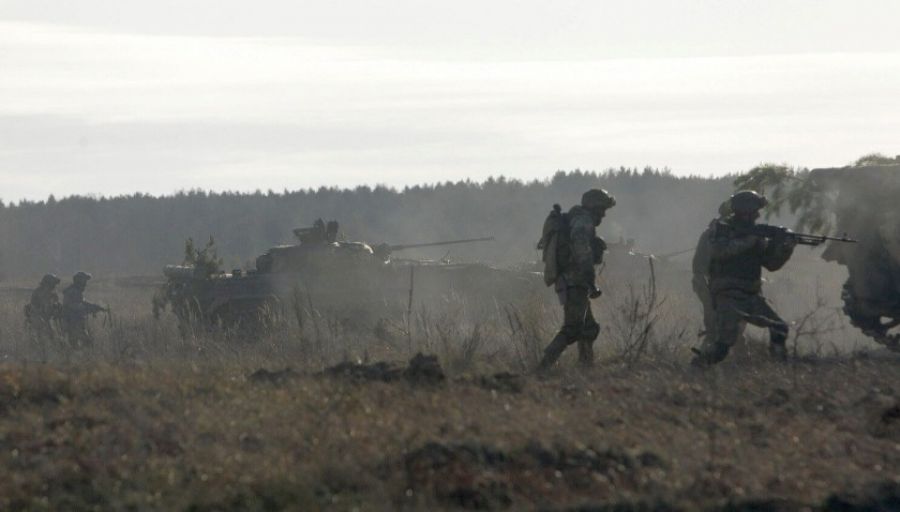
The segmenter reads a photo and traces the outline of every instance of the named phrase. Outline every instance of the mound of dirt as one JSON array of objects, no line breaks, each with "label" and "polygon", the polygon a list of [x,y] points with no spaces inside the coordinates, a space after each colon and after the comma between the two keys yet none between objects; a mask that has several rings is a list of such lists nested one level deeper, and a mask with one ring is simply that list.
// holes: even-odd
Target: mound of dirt
[{"label": "mound of dirt", "polygon": [[325,369],[321,375],[329,377],[346,379],[354,381],[369,381],[392,382],[399,380],[404,370],[385,362],[379,362],[370,364],[366,364],[349,362],[342,362],[342,363]]},{"label": "mound of dirt", "polygon": [[437,385],[443,383],[446,379],[445,375],[437,357],[432,355],[428,356],[419,353],[411,359],[407,367],[403,372],[403,376],[410,384],[421,385]]},{"label": "mound of dirt", "polygon": [[344,362],[326,369],[319,375],[335,378],[339,378],[363,382],[391,382],[404,381],[416,386],[432,386],[442,384],[447,379],[436,356],[430,355],[424,355],[420,353],[413,357],[405,368],[400,367],[384,362],[379,362],[367,364],[360,363]]},{"label": "mound of dirt", "polygon": [[506,372],[500,372],[492,375],[484,375],[479,377],[477,381],[477,385],[485,389],[501,392],[512,393],[520,393],[524,387],[524,380],[523,376]]}]

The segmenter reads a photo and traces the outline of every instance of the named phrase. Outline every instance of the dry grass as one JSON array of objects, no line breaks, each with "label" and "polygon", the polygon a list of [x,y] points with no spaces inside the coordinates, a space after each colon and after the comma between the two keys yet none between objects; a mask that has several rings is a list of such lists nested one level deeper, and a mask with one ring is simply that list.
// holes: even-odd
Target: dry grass
[{"label": "dry grass", "polygon": [[608,365],[589,373],[568,372],[545,381],[524,378],[523,388],[492,389],[483,381],[459,378],[442,385],[419,387],[402,382],[352,382],[344,379],[290,374],[274,382],[253,382],[243,370],[184,364],[133,366],[4,365],[0,370],[0,465],[7,476],[0,481],[0,509],[306,510],[319,508],[375,510],[467,506],[529,508],[618,503],[665,503],[690,509],[761,497],[821,505],[837,490],[859,489],[873,483],[900,482],[900,420],[896,358],[804,361],[797,369],[760,363],[747,366],[726,366],[707,374],[690,374],[677,367]]},{"label": "dry grass", "polygon": [[[93,348],[74,352],[59,342],[42,347],[28,339],[19,319],[21,296],[5,294],[0,315],[0,510],[364,510],[485,508],[504,509],[661,510],[736,507],[843,510],[840,505],[881,499],[882,510],[900,486],[900,359],[884,352],[832,354],[807,336],[798,338],[798,357],[792,364],[774,365],[761,355],[765,347],[753,340],[713,371],[696,373],[686,368],[692,337],[683,335],[697,324],[689,298],[674,294],[647,295],[641,283],[610,284],[596,315],[606,327],[598,347],[599,367],[589,372],[576,371],[570,353],[557,373],[542,381],[525,374],[554,330],[560,312],[542,300],[473,311],[460,303],[415,306],[407,318],[387,319],[367,333],[302,308],[289,312],[280,328],[252,340],[215,332],[182,339],[172,318],[153,322],[145,292],[98,288],[93,296],[118,305],[112,323],[93,322],[98,341]],[[417,350],[437,354],[449,378],[443,383],[420,385],[398,379],[363,380],[319,375],[322,369],[341,361],[404,361]],[[267,378],[250,377],[262,367],[272,371]],[[807,330],[814,328],[816,315],[809,315]]]}]

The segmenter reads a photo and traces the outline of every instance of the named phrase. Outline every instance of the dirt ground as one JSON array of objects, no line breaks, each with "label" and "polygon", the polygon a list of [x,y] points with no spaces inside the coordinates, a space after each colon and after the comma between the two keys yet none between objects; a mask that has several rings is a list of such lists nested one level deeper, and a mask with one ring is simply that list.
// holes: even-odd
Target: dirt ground
[{"label": "dirt ground", "polygon": [[[88,298],[113,306],[113,313],[90,319],[95,345],[75,350],[59,338],[39,344],[23,325],[21,310],[30,290],[25,285],[0,292],[0,510],[270,511],[287,510],[432,510],[661,511],[688,510],[864,511],[900,510],[900,356],[865,340],[843,321],[832,289],[821,292],[830,302],[819,305],[816,281],[810,279],[805,303],[774,293],[776,305],[792,323],[789,363],[770,363],[758,330],[723,363],[710,371],[692,371],[688,364],[700,322],[694,298],[675,289],[649,293],[646,284],[610,286],[594,307],[603,327],[594,370],[580,371],[568,352],[555,372],[542,380],[530,373],[560,321],[558,306],[550,301],[478,309],[464,303],[421,304],[408,317],[387,319],[368,331],[351,328],[311,307],[297,309],[276,330],[251,337],[199,330],[184,338],[171,314],[155,320],[150,313],[151,288],[130,283],[92,283]],[[769,288],[800,291],[796,284],[773,281]]]},{"label": "dirt ground", "polygon": [[605,364],[586,372],[567,366],[545,379],[508,373],[444,374],[437,359],[421,358],[409,365],[346,363],[323,373],[277,368],[247,369],[198,364],[4,364],[0,369],[0,487],[0,510],[430,510],[434,509],[591,510],[897,510],[900,505],[900,359],[889,353],[837,358],[809,358],[782,365],[760,361],[727,362],[712,371],[697,372],[670,361]]}]

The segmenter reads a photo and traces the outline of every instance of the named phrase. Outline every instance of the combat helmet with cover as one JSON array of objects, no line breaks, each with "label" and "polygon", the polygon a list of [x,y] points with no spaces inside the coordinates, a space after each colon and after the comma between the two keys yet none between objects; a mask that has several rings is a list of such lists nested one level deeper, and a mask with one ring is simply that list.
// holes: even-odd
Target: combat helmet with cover
[{"label": "combat helmet with cover", "polygon": [[590,189],[582,195],[581,204],[584,208],[591,210],[598,209],[605,210],[614,207],[616,204],[615,198],[610,193],[603,189]]},{"label": "combat helmet with cover", "polygon": [[758,211],[766,206],[768,202],[764,196],[752,190],[740,190],[731,196],[730,205],[732,212],[739,214],[744,213],[752,213]]},{"label": "combat helmet with cover", "polygon": [[82,271],[78,271],[73,277],[73,282],[78,283],[85,283],[92,278],[91,274]]},{"label": "combat helmet with cover", "polygon": [[59,277],[54,274],[48,273],[43,276],[40,282],[40,285],[49,288],[58,285],[61,281]]}]

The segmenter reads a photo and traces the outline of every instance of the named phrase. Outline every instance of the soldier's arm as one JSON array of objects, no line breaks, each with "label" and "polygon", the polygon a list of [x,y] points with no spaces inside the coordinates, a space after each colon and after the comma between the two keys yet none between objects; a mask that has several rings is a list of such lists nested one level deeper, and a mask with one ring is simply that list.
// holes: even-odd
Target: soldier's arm
[{"label": "soldier's arm", "polygon": [[770,271],[776,271],[783,267],[791,257],[796,244],[791,238],[771,243],[766,248],[763,255],[763,266]]},{"label": "soldier's arm", "polygon": [[83,301],[84,306],[89,313],[95,313],[105,311],[106,308],[98,304],[93,303],[85,301]]},{"label": "soldier's arm", "polygon": [[570,239],[572,257],[572,263],[576,282],[570,284],[574,286],[593,287],[595,283],[594,256],[593,246],[595,235],[593,224],[581,219],[574,219],[571,224]]},{"label": "soldier's arm", "polygon": [[595,266],[603,263],[604,255],[607,249],[607,246],[604,239],[600,237],[595,236],[592,240],[592,247],[593,263]]}]

